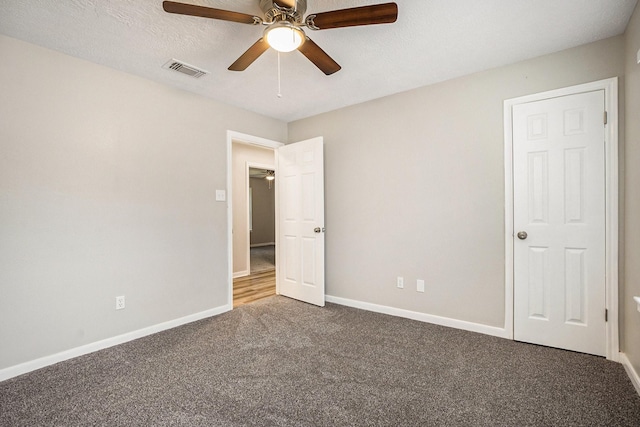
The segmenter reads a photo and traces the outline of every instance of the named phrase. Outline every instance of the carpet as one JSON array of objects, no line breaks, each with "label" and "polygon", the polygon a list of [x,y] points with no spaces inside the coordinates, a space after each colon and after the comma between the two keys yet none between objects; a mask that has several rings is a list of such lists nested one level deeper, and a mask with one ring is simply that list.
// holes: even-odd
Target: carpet
[{"label": "carpet", "polygon": [[253,274],[266,271],[274,270],[276,266],[275,265],[275,245],[264,246],[254,247],[250,248],[250,273]]},{"label": "carpet", "polygon": [[638,426],[640,421],[640,399],[621,365],[602,358],[512,341],[331,304],[321,308],[276,296],[206,319],[38,370],[0,383],[0,426],[83,426],[87,425],[162,426]]}]

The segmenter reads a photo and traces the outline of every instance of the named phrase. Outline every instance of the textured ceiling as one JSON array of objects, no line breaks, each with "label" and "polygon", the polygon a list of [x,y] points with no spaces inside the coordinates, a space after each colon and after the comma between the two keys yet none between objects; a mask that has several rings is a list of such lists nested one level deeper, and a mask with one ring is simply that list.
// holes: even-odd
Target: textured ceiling
[{"label": "textured ceiling", "polygon": [[[399,8],[398,22],[391,24],[305,32],[342,66],[342,70],[327,77],[297,51],[281,55],[282,81],[282,98],[278,98],[277,52],[269,50],[244,72],[227,71],[227,67],[262,35],[263,27],[164,13],[160,0],[2,0],[0,18],[0,33],[195,93],[288,122],[294,120],[456,77],[561,50],[623,33],[637,0],[395,0]],[[262,16],[256,0],[178,0],[185,2]],[[387,0],[308,0],[308,13],[381,3]],[[161,67],[172,57],[211,72],[197,80]]]}]

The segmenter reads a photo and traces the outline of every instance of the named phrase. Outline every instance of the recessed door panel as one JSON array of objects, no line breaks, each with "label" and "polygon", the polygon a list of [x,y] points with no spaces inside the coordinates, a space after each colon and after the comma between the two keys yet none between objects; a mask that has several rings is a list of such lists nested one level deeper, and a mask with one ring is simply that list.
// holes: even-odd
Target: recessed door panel
[{"label": "recessed door panel", "polygon": [[284,255],[281,262],[280,259],[278,264],[283,263],[283,279],[287,281],[296,282],[298,279],[297,274],[298,270],[296,265],[297,261],[297,253],[298,249],[296,236],[288,236],[284,235],[282,241],[283,250],[280,253]]},{"label": "recessed door panel", "polygon": [[527,118],[527,137],[528,141],[543,140],[547,138],[547,114],[537,114],[533,115],[529,115]]},{"label": "recessed door panel", "polygon": [[296,221],[297,219],[299,208],[299,201],[297,200],[299,193],[299,188],[298,177],[294,175],[286,175],[280,178],[282,181],[282,195],[283,219],[286,221]]},{"label": "recessed door panel", "polygon": [[529,251],[529,269],[528,292],[528,297],[529,317],[533,319],[548,320],[549,312],[550,286],[551,288],[549,273],[549,249],[542,247],[532,247]]},{"label": "recessed door panel", "polygon": [[565,314],[565,321],[575,324],[586,325],[587,321],[586,316],[586,306],[587,290],[585,274],[585,249],[567,248],[565,251],[565,278],[564,282],[565,290],[565,301],[566,305]]},{"label": "recessed door panel", "polygon": [[549,204],[549,190],[548,167],[548,152],[533,152],[528,154],[528,176],[529,190],[528,188],[529,223],[533,223],[544,224],[548,222]]},{"label": "recessed door panel", "polygon": [[584,210],[585,178],[584,174],[585,148],[577,148],[565,150],[565,177],[564,181],[565,191],[565,223],[578,224],[584,223]]},{"label": "recessed door panel", "polygon": [[303,238],[302,241],[303,260],[302,271],[302,281],[304,285],[316,286],[316,275],[315,269],[316,261],[316,249],[315,238]]},{"label": "recessed door panel", "polygon": [[301,207],[302,205],[302,217],[304,221],[312,222],[316,220],[316,215],[315,208],[316,210],[315,196],[315,174],[311,173],[306,173],[301,175],[302,185],[302,190],[301,194],[302,200]]},{"label": "recessed door panel", "polygon": [[586,108],[577,108],[575,109],[569,109],[564,112],[564,118],[563,123],[565,136],[583,134],[586,132],[584,120],[585,120],[585,116]]}]

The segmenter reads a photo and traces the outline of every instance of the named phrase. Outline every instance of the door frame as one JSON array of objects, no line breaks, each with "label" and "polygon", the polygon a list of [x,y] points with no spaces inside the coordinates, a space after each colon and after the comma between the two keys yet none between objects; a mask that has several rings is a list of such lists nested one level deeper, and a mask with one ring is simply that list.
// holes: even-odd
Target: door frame
[{"label": "door frame", "polygon": [[[227,177],[226,182],[227,204],[227,256],[228,260],[227,265],[228,272],[227,277],[228,284],[227,289],[228,294],[226,310],[233,310],[233,202],[232,193],[233,175],[232,152],[234,142],[265,148],[273,149],[274,153],[274,167],[277,167],[277,148],[286,145],[281,142],[230,130],[227,130]],[[277,220],[279,216],[278,203],[278,195],[276,191],[276,204],[275,208],[276,228],[276,248],[278,244],[278,228]],[[276,293],[278,293],[277,280],[276,281]]]},{"label": "door frame", "polygon": [[512,109],[515,105],[599,90],[604,90],[607,121],[605,128],[605,276],[605,307],[608,311],[608,320],[606,324],[606,358],[613,361],[619,361],[619,287],[618,272],[619,174],[618,141],[618,77],[592,82],[510,99],[504,101],[504,154],[505,176],[505,329],[509,339],[514,340],[514,228],[513,151],[513,134]]}]

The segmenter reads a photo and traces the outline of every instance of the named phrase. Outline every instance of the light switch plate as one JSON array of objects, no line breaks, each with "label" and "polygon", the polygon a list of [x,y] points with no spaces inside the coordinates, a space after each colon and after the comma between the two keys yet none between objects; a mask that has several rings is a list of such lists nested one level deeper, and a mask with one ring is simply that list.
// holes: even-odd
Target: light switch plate
[{"label": "light switch plate", "polygon": [[637,63],[640,64],[640,48],[637,53]]},{"label": "light switch plate", "polygon": [[226,194],[225,190],[216,190],[216,201],[225,201],[226,199]]}]

